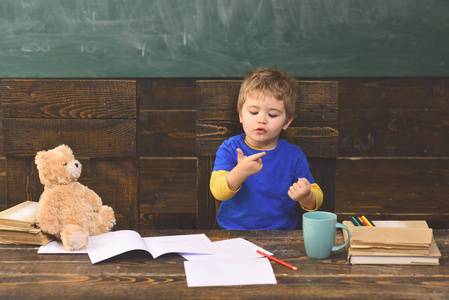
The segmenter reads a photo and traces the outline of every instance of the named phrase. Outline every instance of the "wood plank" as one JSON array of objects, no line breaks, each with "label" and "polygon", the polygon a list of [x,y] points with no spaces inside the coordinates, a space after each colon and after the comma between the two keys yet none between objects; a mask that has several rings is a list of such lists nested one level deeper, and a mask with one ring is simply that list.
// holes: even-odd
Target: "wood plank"
[{"label": "wood plank", "polygon": [[139,143],[139,154],[143,157],[195,157],[195,110],[169,110],[167,111],[153,110],[151,111],[141,111],[139,122],[139,131],[138,135]]},{"label": "wood plank", "polygon": [[6,209],[6,160],[4,157],[0,157],[0,211]]},{"label": "wood plank", "polygon": [[449,185],[449,159],[445,158],[391,158],[389,159],[337,159],[336,191],[336,205],[335,210],[341,220],[351,215],[366,215],[375,220],[384,219],[399,219],[403,220],[412,219],[426,219],[432,228],[449,228],[449,197],[447,192]]},{"label": "wood plank", "polygon": [[[154,229],[153,216],[153,209],[154,205],[141,203],[139,202],[139,209],[140,213],[139,222],[139,229]],[[139,196],[139,201],[140,201],[140,197]]]},{"label": "wood plank", "polygon": [[216,219],[216,215],[218,211],[219,206],[219,202],[215,199],[213,197],[210,191],[210,184],[209,186],[211,170],[213,169],[214,159],[212,156],[199,156],[197,162],[197,186],[198,190],[197,205],[197,225],[199,229],[218,229],[218,224]]},{"label": "wood plank", "polygon": [[315,182],[319,185],[323,192],[323,203],[320,210],[334,212],[335,206],[335,188],[336,166],[336,160],[331,158],[326,159],[322,158],[308,158],[311,173],[314,178]]},{"label": "wood plank", "polygon": [[66,144],[70,146],[77,157],[137,157],[136,132],[136,120],[109,119],[105,120],[95,119],[89,120],[79,119],[75,120],[55,119],[27,119],[3,118],[3,143],[5,155],[24,156],[34,156],[38,151],[43,150],[51,149],[61,144]]},{"label": "wood plank", "polygon": [[[292,144],[298,145],[307,157],[336,157],[338,149],[338,126],[336,122],[319,123],[307,122],[292,122],[289,128],[281,134],[281,138],[283,138]],[[214,155],[223,141],[237,134],[244,133],[240,122],[219,121],[203,121],[197,124],[197,130],[196,153],[199,155]]]},{"label": "wood plank", "polygon": [[[238,94],[242,80],[199,80],[197,84],[197,91],[198,95],[197,109],[198,113],[197,118],[200,121],[221,120],[238,122],[237,105]],[[304,122],[315,122],[320,119],[323,122],[334,122],[338,120],[338,82],[309,81],[305,82],[298,82],[298,103],[295,114],[296,118]],[[234,99],[234,101],[229,100]]]},{"label": "wood plank", "polygon": [[27,118],[74,119],[135,119],[137,116],[136,97],[136,83],[132,80],[83,80],[35,79],[31,80],[25,79],[3,79],[0,84],[0,88],[2,96],[2,110],[5,118]]},{"label": "wood plank", "polygon": [[449,156],[449,125],[448,120],[449,110],[430,109],[391,109],[387,110],[377,109],[340,109],[340,118],[339,155],[344,157],[385,156]]},{"label": "wood plank", "polygon": [[128,229],[138,230],[139,226],[139,217],[138,186],[139,182],[138,177],[138,160],[135,158],[111,158],[109,159],[91,159],[92,188],[102,199],[104,204],[110,205],[114,210],[117,222],[113,230]]},{"label": "wood plank", "polygon": [[13,206],[27,200],[30,201],[39,201],[39,198],[43,191],[43,186],[40,182],[37,169],[34,163],[34,157],[26,157],[8,156],[6,160],[6,191],[7,207]]},{"label": "wood plank", "polygon": [[428,109],[433,110],[437,109],[449,111],[449,104],[447,100],[449,96],[449,77],[423,78],[365,78],[361,77],[359,78],[323,78],[323,80],[335,80],[339,82],[339,104],[340,110],[349,109],[381,109],[387,111],[391,109],[403,109],[405,108],[423,110]]},{"label": "wood plank", "polygon": [[143,78],[137,80],[137,86],[138,98],[140,105],[140,110],[165,110],[169,109],[184,110],[191,110],[196,108],[196,79],[188,78],[150,78],[152,79]]},{"label": "wood plank", "polygon": [[152,225],[156,228],[170,228],[174,229],[187,228],[191,229],[196,228],[196,197],[197,193],[196,180],[196,159],[154,158],[156,159],[141,159],[140,164],[140,204],[150,208],[147,212],[152,221],[145,224],[141,224],[140,228],[147,228]]},{"label": "wood plank", "polygon": [[175,198],[171,198],[165,195],[161,195],[161,199],[156,204],[153,209],[153,224],[155,229],[196,229],[197,227],[196,209],[197,203],[196,198],[177,196]]},{"label": "wood plank", "polygon": [[196,198],[196,159],[166,158],[141,158],[139,165],[140,198],[142,204],[154,205],[164,197],[173,198],[177,197],[181,200],[183,198]]}]

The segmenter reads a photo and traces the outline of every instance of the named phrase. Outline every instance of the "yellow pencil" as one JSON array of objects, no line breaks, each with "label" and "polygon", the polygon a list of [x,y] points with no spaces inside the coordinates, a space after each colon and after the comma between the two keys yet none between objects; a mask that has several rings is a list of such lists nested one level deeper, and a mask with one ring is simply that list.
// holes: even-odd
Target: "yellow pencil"
[{"label": "yellow pencil", "polygon": [[367,224],[367,226],[373,227],[373,225],[365,216],[361,216],[361,217],[365,224]]}]

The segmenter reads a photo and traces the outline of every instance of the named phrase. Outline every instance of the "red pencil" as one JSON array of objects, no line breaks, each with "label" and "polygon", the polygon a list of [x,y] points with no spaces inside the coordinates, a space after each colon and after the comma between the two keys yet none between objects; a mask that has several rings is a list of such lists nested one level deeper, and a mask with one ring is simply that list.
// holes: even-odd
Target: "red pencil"
[{"label": "red pencil", "polygon": [[294,270],[298,270],[297,269],[296,267],[289,264],[272,256],[269,255],[261,251],[257,250],[257,253],[264,256],[289,268]]}]

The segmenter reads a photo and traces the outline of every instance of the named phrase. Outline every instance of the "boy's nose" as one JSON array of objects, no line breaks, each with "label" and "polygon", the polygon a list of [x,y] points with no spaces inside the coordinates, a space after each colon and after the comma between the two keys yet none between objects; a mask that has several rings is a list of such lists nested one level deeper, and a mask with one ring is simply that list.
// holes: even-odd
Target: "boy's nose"
[{"label": "boy's nose", "polygon": [[260,124],[265,124],[266,122],[266,118],[263,116],[259,116],[257,122]]}]

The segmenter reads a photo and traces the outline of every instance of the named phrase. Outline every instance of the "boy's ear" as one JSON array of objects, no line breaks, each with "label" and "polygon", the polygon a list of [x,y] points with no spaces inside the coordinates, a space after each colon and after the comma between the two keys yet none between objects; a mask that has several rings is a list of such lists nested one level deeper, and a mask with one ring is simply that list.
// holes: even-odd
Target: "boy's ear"
[{"label": "boy's ear", "polygon": [[290,120],[287,120],[283,127],[283,130],[286,130],[289,126],[293,120],[293,116],[288,119]]},{"label": "boy's ear", "polygon": [[242,115],[240,111],[239,114],[239,119],[240,123],[243,123],[242,119]]}]

